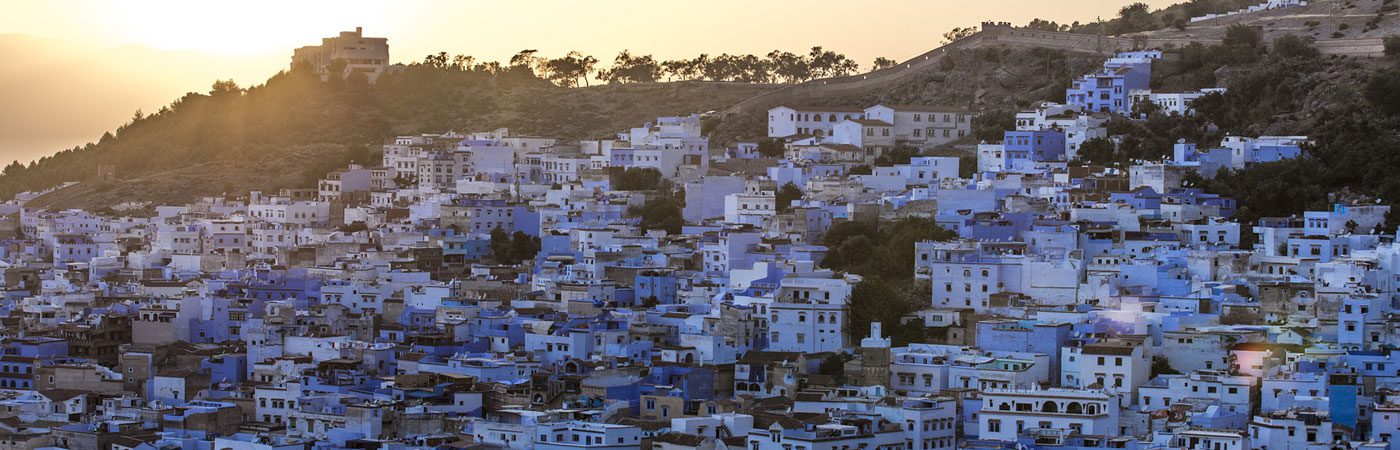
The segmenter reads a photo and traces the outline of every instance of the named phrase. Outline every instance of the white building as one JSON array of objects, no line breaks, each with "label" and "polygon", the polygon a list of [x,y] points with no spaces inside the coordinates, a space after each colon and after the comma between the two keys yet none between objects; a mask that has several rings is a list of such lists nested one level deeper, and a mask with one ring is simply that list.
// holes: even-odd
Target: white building
[{"label": "white building", "polygon": [[1061,389],[992,389],[982,393],[982,406],[977,415],[978,421],[979,438],[1006,441],[1015,441],[1019,434],[1028,430],[1041,429],[1067,430],[1084,435],[1119,435],[1119,401],[1113,394],[1095,390]]},{"label": "white building", "polygon": [[894,140],[918,147],[931,147],[945,144],[964,137],[971,133],[972,113],[963,110],[917,105],[878,104],[864,109],[864,119],[875,120],[891,124]]},{"label": "white building", "polygon": [[1248,413],[1252,408],[1250,388],[1256,381],[1255,377],[1245,376],[1233,376],[1221,371],[1197,371],[1184,375],[1160,375],[1149,383],[1139,386],[1137,405],[1147,409],[1164,409],[1184,400],[1202,400],[1220,405],[1225,411],[1236,413]]},{"label": "white building", "polygon": [[846,120],[864,118],[865,110],[855,107],[829,106],[825,107],[819,106],[806,107],[802,106],[779,106],[768,110],[768,131],[767,136],[771,138],[780,138],[798,135],[808,135],[820,137],[831,136],[835,125]]},{"label": "white building", "polygon": [[1319,450],[1332,448],[1334,442],[1333,427],[1326,411],[1315,411],[1286,410],[1260,416],[1254,416],[1248,426],[1249,448],[1254,449],[1287,450]]},{"label": "white building", "polygon": [[1112,339],[1063,349],[1061,355],[1061,385],[1065,387],[1099,389],[1115,394],[1125,406],[1136,398],[1138,387],[1148,381],[1150,373],[1150,359],[1146,347],[1140,340]]},{"label": "white building", "polygon": [[769,309],[771,314],[769,328],[771,335],[768,350],[809,353],[817,353],[839,351],[845,347],[845,329],[847,305],[853,284],[859,281],[855,276],[847,276],[853,279],[832,278],[828,275],[824,277],[814,276],[792,276],[783,279]]},{"label": "white building", "polygon": [[353,73],[363,74],[370,83],[374,83],[380,75],[384,73],[390,63],[387,38],[364,37],[360,26],[353,31],[343,31],[336,37],[323,38],[321,45],[300,47],[295,49],[292,57],[291,68],[295,69],[302,64],[308,64],[325,81],[331,76],[345,77]]}]

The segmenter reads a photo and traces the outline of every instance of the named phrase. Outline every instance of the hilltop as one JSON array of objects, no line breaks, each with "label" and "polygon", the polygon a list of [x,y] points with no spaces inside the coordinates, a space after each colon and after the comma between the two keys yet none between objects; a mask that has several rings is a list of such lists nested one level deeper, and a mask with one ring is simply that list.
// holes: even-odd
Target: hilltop
[{"label": "hilltop", "polygon": [[1306,5],[1230,15],[1196,22],[1189,22],[1184,29],[1168,26],[1158,30],[1130,33],[1125,36],[1221,39],[1230,25],[1241,24],[1257,27],[1268,41],[1289,34],[1317,39],[1346,39],[1381,38],[1400,33],[1400,4],[1393,0],[1314,0]]},{"label": "hilltop", "polygon": [[[30,166],[8,166],[0,177],[0,197],[76,180],[84,183],[32,202],[31,206],[60,207],[101,206],[127,201],[182,203],[203,195],[310,186],[317,177],[350,161],[377,164],[379,143],[393,135],[445,131],[477,131],[509,126],[514,132],[571,139],[600,138],[659,116],[721,110],[720,123],[712,135],[718,147],[736,139],[764,136],[764,110],[781,103],[867,105],[878,103],[911,103],[966,108],[978,114],[986,130],[964,143],[988,137],[1007,124],[1010,113],[1040,100],[1060,101],[1072,78],[1094,69],[1110,52],[1146,43],[1168,47],[1167,57],[1154,69],[1153,89],[1192,90],[1207,87],[1229,87],[1228,108],[1217,110],[1217,129],[1244,134],[1306,134],[1330,124],[1317,118],[1372,114],[1360,92],[1372,78],[1388,69],[1388,63],[1356,55],[1373,54],[1379,39],[1400,29],[1396,0],[1318,0],[1307,6],[1256,12],[1182,24],[1190,13],[1228,11],[1249,1],[1197,0],[1143,15],[1134,13],[1103,23],[1071,26],[1034,22],[1024,29],[1004,27],[964,36],[911,60],[865,74],[790,84],[691,81],[617,84],[577,88],[560,87],[526,72],[492,73],[415,64],[372,85],[342,81],[321,82],[308,73],[284,72],[248,90],[222,83],[207,94],[190,93],[153,114],[138,114],[131,122],[94,143],[41,159]],[[1273,41],[1290,35],[1303,37],[1301,46],[1328,46],[1321,55],[1281,55]],[[1234,25],[1246,25],[1258,34],[1258,41],[1246,46],[1222,44]],[[93,181],[98,165],[116,165],[117,182]],[[1153,148],[1132,150],[1136,157],[1160,153],[1164,137],[1158,135]],[[1353,52],[1336,46],[1364,40],[1368,49]],[[1121,37],[1098,37],[1095,29],[1126,31]],[[1027,31],[1056,34],[1049,37],[1027,37]],[[1390,131],[1385,123],[1366,125]],[[1220,184],[1218,190],[1241,189]]]},{"label": "hilltop", "polygon": [[[774,85],[715,82],[635,83],[564,89],[537,78],[516,73],[494,74],[410,65],[404,73],[384,77],[375,85],[320,81],[311,73],[281,72],[261,85],[245,89],[219,82],[208,94],[190,93],[151,114],[137,114],[132,121],[91,144],[40,159],[26,167],[8,166],[0,180],[0,196],[47,188],[66,180],[84,183],[30,203],[39,207],[92,207],[132,201],[149,201],[159,204],[187,202],[204,195],[309,186],[325,172],[352,161],[377,164],[379,143],[393,135],[451,130],[472,131],[507,127],[518,133],[576,139],[605,137],[656,117],[716,110],[772,89]],[[116,165],[117,182],[93,181],[98,165]]]},{"label": "hilltop", "polygon": [[[878,103],[897,104],[917,104],[964,108],[980,115],[996,112],[1005,112],[1027,107],[1036,102],[1048,100],[1063,100],[1064,90],[1075,76],[1090,71],[1101,64],[1105,57],[1098,54],[1022,46],[1014,46],[992,43],[948,50],[929,68],[913,72],[888,82],[848,89],[836,94],[795,101],[795,104],[828,106],[843,105],[870,106]],[[725,115],[714,137],[721,143],[737,139],[764,136],[765,109],[791,101],[779,98],[758,103],[753,107],[733,110]]]}]

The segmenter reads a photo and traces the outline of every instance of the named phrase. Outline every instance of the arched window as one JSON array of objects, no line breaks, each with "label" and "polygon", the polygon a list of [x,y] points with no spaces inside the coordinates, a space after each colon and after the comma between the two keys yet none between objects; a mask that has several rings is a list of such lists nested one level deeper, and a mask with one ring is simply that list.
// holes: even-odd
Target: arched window
[{"label": "arched window", "polygon": [[1077,402],[1070,402],[1066,408],[1066,413],[1075,414],[1083,414],[1083,408],[1081,404]]},{"label": "arched window", "polygon": [[1005,411],[1010,411],[1011,407],[1009,403],[1003,402],[998,406],[998,410]]},{"label": "arched window", "polygon": [[1058,403],[1051,401],[1046,401],[1042,406],[1041,411],[1047,413],[1058,413]]}]

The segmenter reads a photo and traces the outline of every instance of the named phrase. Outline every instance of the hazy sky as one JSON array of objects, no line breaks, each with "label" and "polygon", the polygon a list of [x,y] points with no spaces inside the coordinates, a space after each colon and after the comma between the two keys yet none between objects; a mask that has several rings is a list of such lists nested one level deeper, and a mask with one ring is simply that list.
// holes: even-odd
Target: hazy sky
[{"label": "hazy sky", "polygon": [[[1111,18],[1128,0],[903,0],[881,1],[821,0],[732,0],[678,1],[657,0],[361,1],[261,0],[230,2],[194,0],[48,0],[6,3],[0,18],[0,36],[18,34],[28,39],[0,46],[5,63],[0,71],[0,118],[22,120],[0,128],[0,160],[27,159],[92,140],[129,118],[135,109],[155,110],[185,92],[206,90],[213,78],[232,78],[245,85],[259,83],[286,66],[292,49],[360,25],[368,36],[389,37],[391,57],[396,62],[415,61],[438,51],[469,54],[480,60],[505,60],[520,49],[536,49],[545,57],[577,50],[607,62],[622,48],[663,59],[690,57],[700,53],[764,54],[775,48],[797,52],[818,45],[846,54],[866,67],[877,56],[902,60],[937,46],[945,30],[992,20],[1023,24],[1034,18],[1068,22]],[[63,87],[44,85],[48,76],[23,75],[42,65],[80,71],[83,58],[104,59],[135,79],[68,76]],[[58,91],[72,97],[60,107],[22,104],[42,101],[39,92]],[[32,41],[64,50],[35,52]],[[1145,0],[1155,8],[1171,4],[1171,0]],[[64,54],[76,57],[65,64],[54,64]],[[96,63],[88,69],[105,70]]]}]

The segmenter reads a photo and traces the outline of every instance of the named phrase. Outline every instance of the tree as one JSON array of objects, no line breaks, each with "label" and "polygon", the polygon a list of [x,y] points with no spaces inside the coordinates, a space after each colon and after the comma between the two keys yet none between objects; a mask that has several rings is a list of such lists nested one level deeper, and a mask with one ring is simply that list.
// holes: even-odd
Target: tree
[{"label": "tree", "polygon": [[931,220],[922,218],[906,218],[895,221],[873,224],[857,221],[842,222],[833,226],[821,237],[821,244],[829,249],[821,263],[822,267],[854,273],[868,277],[877,276],[892,280],[910,280],[913,275],[915,243],[922,241],[942,241],[957,237],[954,233],[944,229]]},{"label": "tree", "polygon": [[686,80],[690,78],[689,60],[669,60],[661,63],[661,71],[666,74],[668,81],[676,79]]},{"label": "tree", "polygon": [[355,221],[349,224],[343,225],[338,229],[341,233],[351,234],[355,233],[368,230],[368,227],[366,223],[362,221]]},{"label": "tree", "polygon": [[489,235],[490,239],[490,246],[493,257],[496,261],[504,264],[509,258],[511,249],[510,240],[510,234],[501,227],[497,226],[491,230]]},{"label": "tree", "polygon": [[766,55],[768,63],[775,77],[782,79],[789,83],[809,80],[812,76],[812,71],[809,60],[804,56],[784,51],[774,50]]},{"label": "tree", "polygon": [[767,158],[782,158],[786,150],[784,143],[778,139],[765,139],[758,142],[757,150],[759,154]]},{"label": "tree", "polygon": [[1391,35],[1384,38],[1383,42],[1385,55],[1392,58],[1400,58],[1400,35]]},{"label": "tree", "polygon": [[1078,151],[1077,155],[1080,160],[1095,164],[1105,164],[1117,161],[1113,142],[1105,138],[1091,138],[1082,143]]},{"label": "tree", "polygon": [[558,85],[565,87],[576,87],[581,80],[587,86],[587,76],[592,73],[598,61],[592,56],[582,54],[576,51],[572,51],[562,57],[540,61],[537,66],[541,75]]},{"label": "tree", "polygon": [[634,56],[627,50],[623,50],[615,58],[611,69],[599,71],[598,76],[600,80],[616,83],[654,82],[662,77],[663,69],[662,65],[657,63],[651,55]]},{"label": "tree", "polygon": [[448,64],[448,54],[445,52],[438,52],[440,53],[427,55],[421,63],[423,66],[435,68],[445,68]]},{"label": "tree", "polygon": [[544,70],[549,69],[545,62],[548,61],[541,57],[537,56],[538,51],[533,49],[528,49],[520,51],[509,59],[506,67],[497,69],[499,74],[508,74],[518,77],[530,78],[531,77],[539,77],[548,79],[550,74]]},{"label": "tree", "polygon": [[608,167],[609,183],[613,190],[626,191],[634,191],[655,190],[663,188],[665,180],[660,171],[654,168],[636,168]]},{"label": "tree", "polygon": [[1400,69],[1390,69],[1373,76],[1368,81],[1364,87],[1364,94],[1369,103],[1375,108],[1389,115],[1400,114]]},{"label": "tree", "polygon": [[1059,32],[1068,31],[1069,26],[1056,23],[1052,21],[1048,21],[1037,18],[1030,21],[1025,28],[1033,30]]},{"label": "tree", "polygon": [[1279,37],[1274,41],[1273,45],[1275,54],[1281,57],[1288,58],[1314,58],[1320,55],[1319,50],[1313,46],[1313,42],[1311,38],[1304,38],[1290,33]]},{"label": "tree", "polygon": [[1003,139],[1005,131],[1012,130],[1015,128],[1015,112],[1005,109],[999,109],[985,112],[974,117],[972,125],[974,137],[980,141],[985,142],[999,142]]},{"label": "tree", "polygon": [[968,27],[956,27],[949,31],[943,34],[944,43],[950,43],[976,34],[978,30],[975,26],[970,26]]},{"label": "tree", "polygon": [[519,231],[508,233],[499,226],[490,231],[490,246],[492,253],[492,257],[498,264],[513,265],[520,264],[523,260],[533,259],[541,248],[541,244],[539,238],[531,236],[523,232]]},{"label": "tree", "polygon": [[800,200],[804,194],[800,188],[791,182],[787,182],[776,193],[776,208],[781,212],[789,211],[791,203],[795,200]]},{"label": "tree", "polygon": [[1226,30],[1226,34],[1222,40],[1222,44],[1228,47],[1241,46],[1252,48],[1258,48],[1262,43],[1263,39],[1262,32],[1256,28],[1245,24],[1238,23],[1229,26]]},{"label": "tree", "polygon": [[452,59],[450,67],[454,70],[462,71],[463,70],[468,70],[474,67],[475,58],[469,55],[457,54]]},{"label": "tree", "polygon": [[905,145],[900,145],[884,152],[876,158],[875,163],[876,166],[886,167],[901,164],[909,164],[914,156],[919,155],[920,149]]},{"label": "tree", "polygon": [[831,77],[848,75],[858,70],[859,64],[843,55],[830,50],[826,50],[819,45],[811,48],[806,57],[811,76],[817,78]]},{"label": "tree", "polygon": [[230,79],[228,80],[216,80],[212,85],[209,95],[213,96],[236,95],[241,95],[244,91],[234,80]]},{"label": "tree", "polygon": [[5,176],[13,176],[24,170],[25,166],[17,160],[13,160],[10,164],[6,166],[0,174],[2,174]]},{"label": "tree", "polygon": [[[570,52],[569,56],[572,60],[573,64],[571,67],[575,69],[572,73],[576,79],[581,79],[584,83],[586,87],[589,84],[587,79],[588,74],[592,73],[598,62],[596,58],[590,55],[582,55],[577,52]],[[576,81],[574,84],[577,85]]]},{"label": "tree", "polygon": [[844,385],[846,380],[845,373],[845,364],[855,358],[853,356],[843,352],[837,352],[824,359],[818,366],[817,373],[823,375],[830,376],[836,381],[837,385]]},{"label": "tree", "polygon": [[916,289],[914,284],[891,281],[877,277],[864,279],[853,287],[849,302],[849,312],[846,332],[853,339],[868,335],[872,322],[880,322],[895,346],[903,346],[913,342],[924,342],[922,321],[912,320],[905,324],[905,319],[921,308],[928,300],[926,289]]},{"label": "tree", "polygon": [[1159,28],[1154,17],[1151,14],[1150,6],[1145,3],[1138,2],[1122,7],[1119,12],[1118,20],[1111,34],[1124,34],[1152,30]]},{"label": "tree", "polygon": [[665,230],[669,234],[679,234],[685,224],[680,203],[673,196],[660,196],[647,201],[640,211],[635,211],[635,215],[640,215],[641,219],[640,226],[644,232],[655,229]]},{"label": "tree", "polygon": [[898,65],[898,62],[892,59],[883,57],[877,57],[872,63],[872,71],[877,70],[894,67]]},{"label": "tree", "polygon": [[536,256],[541,248],[541,243],[538,237],[531,236],[521,231],[517,231],[512,234],[510,244],[510,258],[513,264],[518,264],[522,261],[532,259]]},{"label": "tree", "polygon": [[1167,358],[1159,355],[1152,358],[1150,370],[1150,377],[1154,378],[1159,375],[1168,375],[1179,374],[1181,373],[1171,367]]},{"label": "tree", "polygon": [[509,59],[509,65],[515,67],[534,67],[540,59],[536,54],[539,50],[529,49],[519,51]]}]

